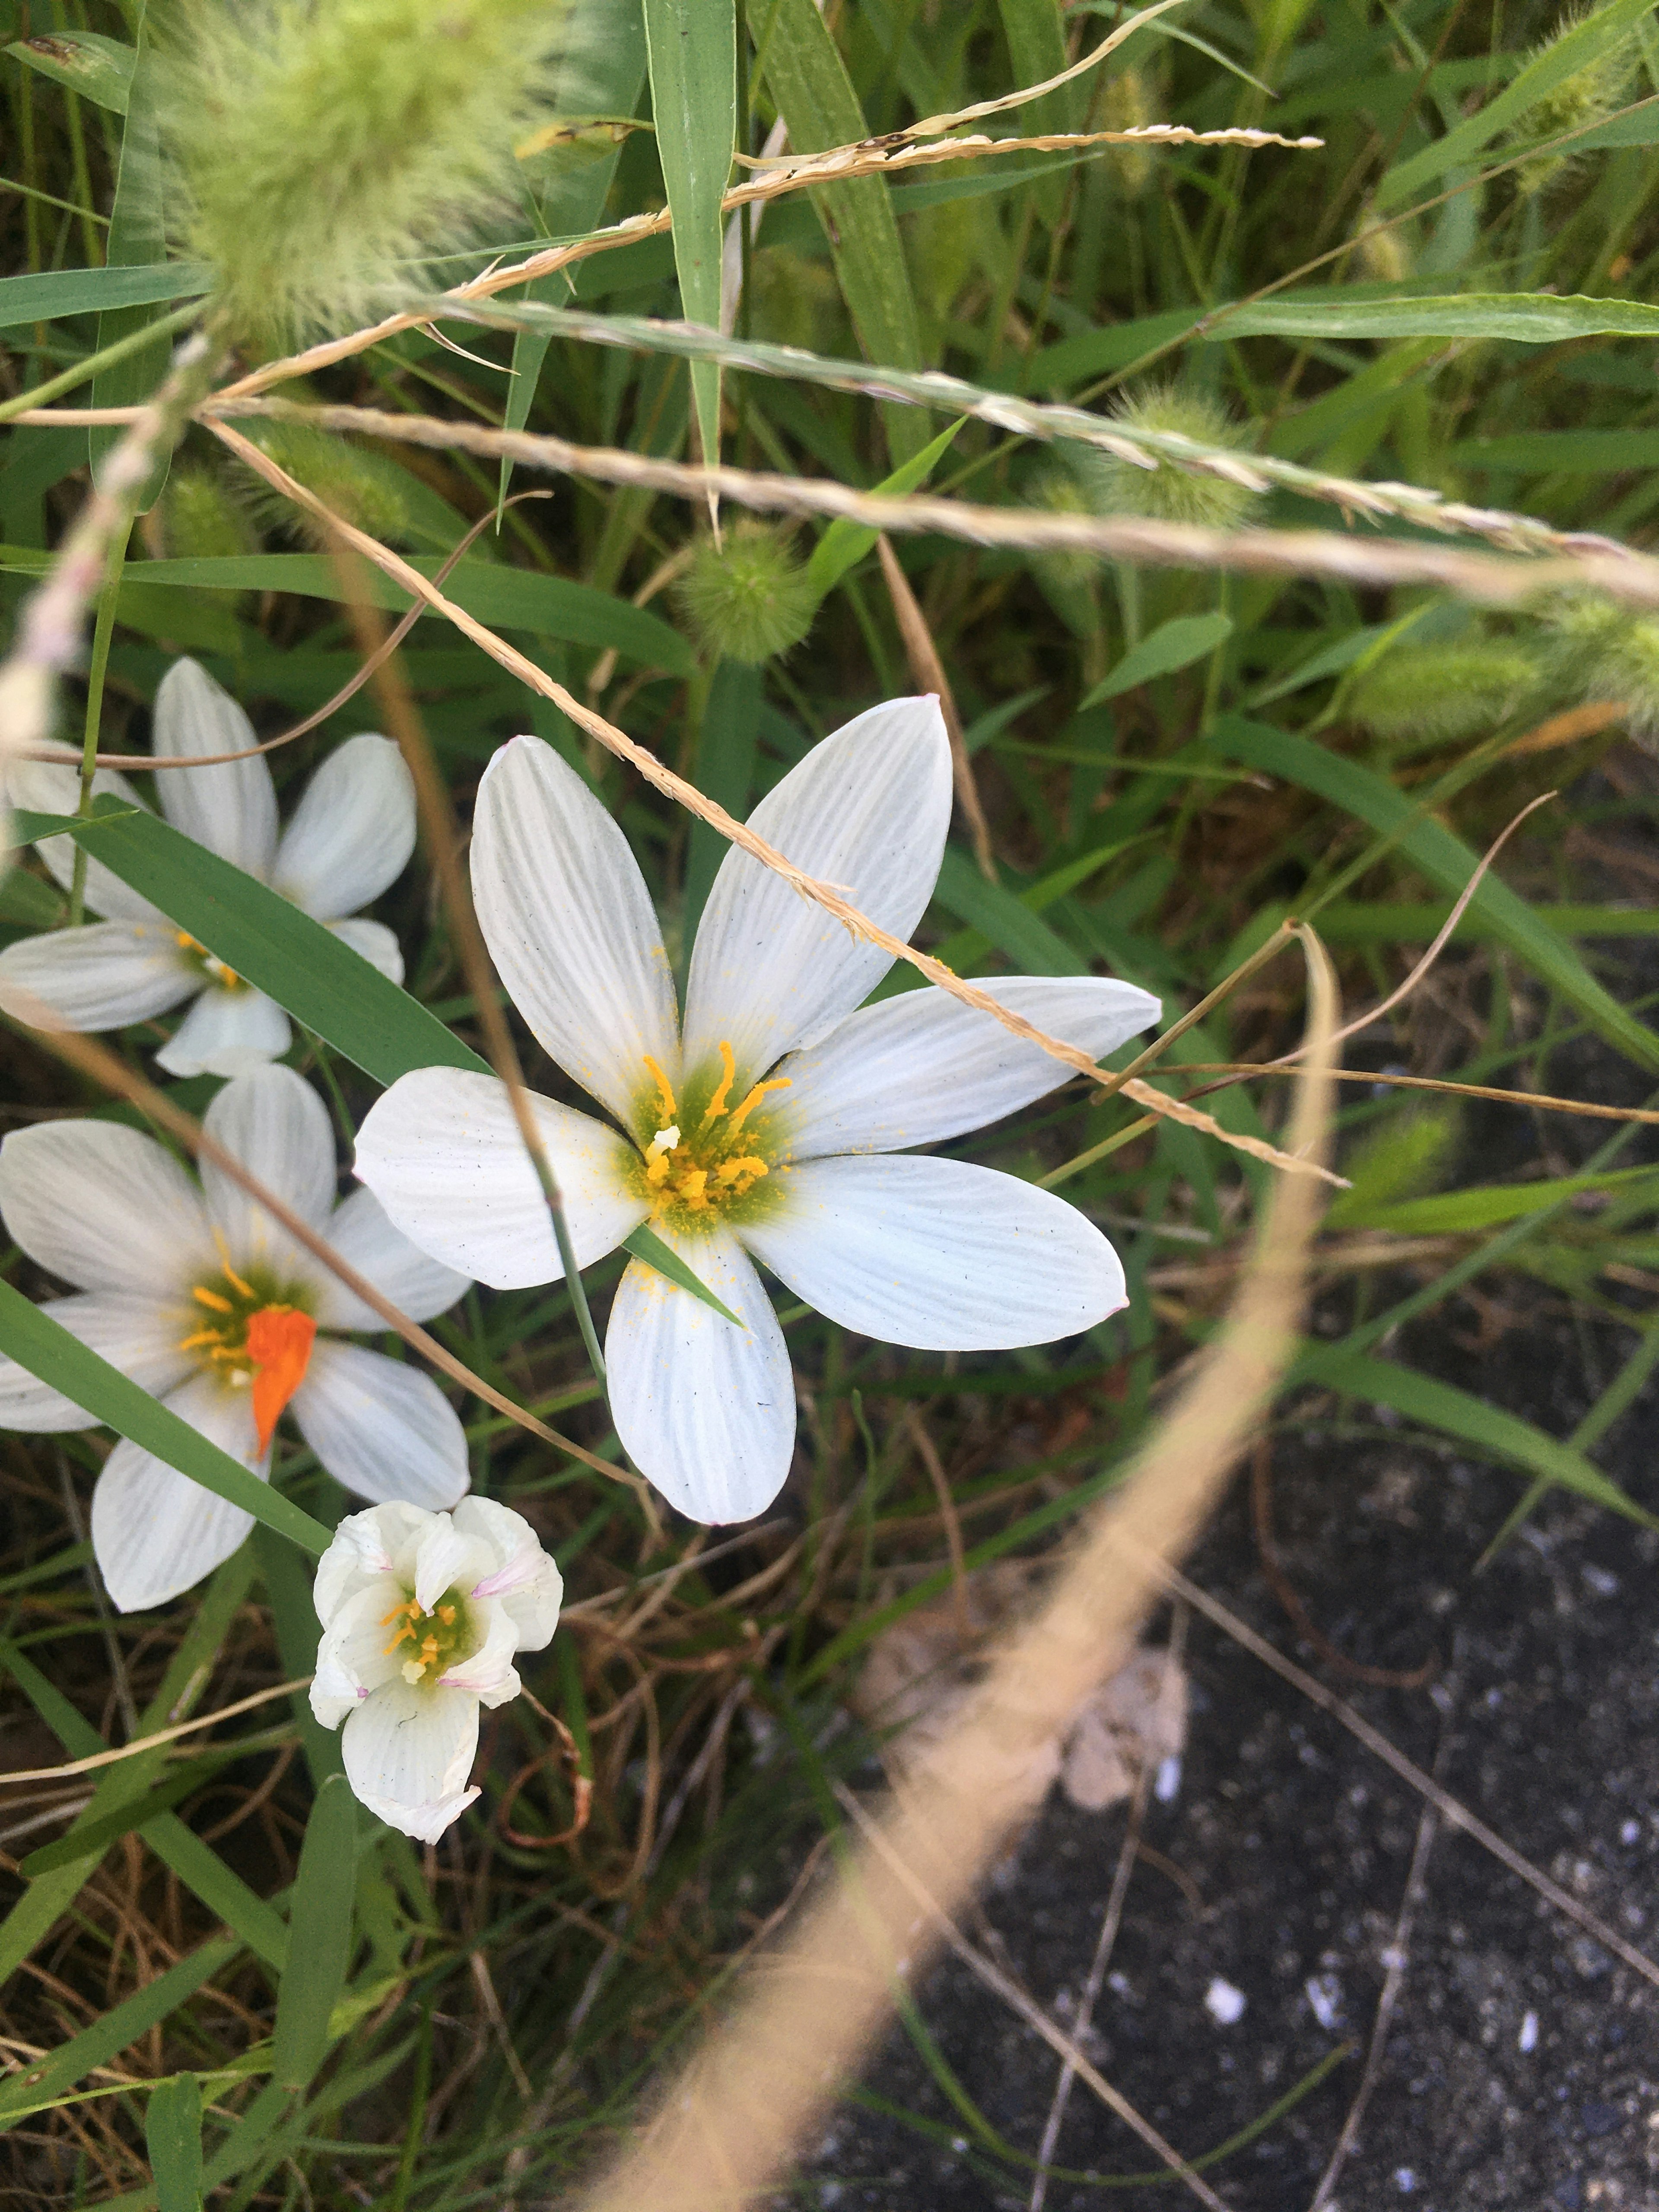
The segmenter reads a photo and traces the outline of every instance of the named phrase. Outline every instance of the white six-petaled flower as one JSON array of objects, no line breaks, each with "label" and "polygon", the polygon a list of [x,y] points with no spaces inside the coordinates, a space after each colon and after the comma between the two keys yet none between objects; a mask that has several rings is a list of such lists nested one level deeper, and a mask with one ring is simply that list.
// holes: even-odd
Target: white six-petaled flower
[{"label": "white six-petaled flower", "polygon": [[317,1571],[313,1601],[323,1630],[310,1695],[315,1717],[326,1728],[344,1726],[342,1749],[348,1778],[357,1797],[387,1823],[422,1841],[433,1842],[480,1793],[466,1783],[478,1741],[478,1705],[498,1706],[520,1694],[522,1686],[513,1662],[518,1651],[542,1650],[553,1635],[563,1591],[560,1573],[523,1517],[491,1500],[468,1496],[450,1512],[430,1512],[404,1503],[383,1504],[341,1522]]},{"label": "white six-petaled flower", "polygon": [[[743,1322],[738,1328],[638,1259],[627,1267],[610,1316],[605,1355],[617,1433],[639,1468],[678,1508],[705,1522],[744,1520],[763,1510],[787,1475],[796,1427],[791,1360],[753,1259],[820,1312],[860,1334],[914,1347],[981,1351],[1050,1340],[1085,1330],[1124,1304],[1124,1273],[1111,1245],[1082,1212],[1027,1182],[968,1163],[900,1153],[992,1122],[1067,1080],[1064,1065],[937,988],[858,1010],[892,962],[735,847],[724,860],[696,937],[682,1028],[661,933],[640,870],[618,826],[574,773],[540,739],[519,737],[495,755],[479,788],[471,867],[477,914],[507,992],[548,1054],[614,1115],[618,1128],[546,1099],[536,1109],[580,1267],[599,1259],[647,1220]],[[401,1231],[434,1255],[496,1287],[544,1284],[562,1273],[544,1201],[501,1085],[490,1078],[435,1066],[402,1077],[374,1105],[359,1133],[356,1168]],[[939,870],[952,798],[948,740],[934,699],[899,700],[871,710],[822,742],[761,802],[751,826],[795,865],[834,884],[891,934],[907,938],[926,908]],[[1158,1018],[1155,998],[1110,979],[1003,979],[985,988],[1042,1029],[1102,1057]]]},{"label": "white six-petaled flower", "polygon": [[[289,898],[391,978],[402,981],[402,956],[392,930],[358,914],[400,874],[413,851],[416,819],[412,781],[395,744],[375,734],[351,738],[326,758],[309,781],[291,822],[279,835],[275,788],[264,757],[157,772],[161,811],[173,827]],[[23,939],[0,952],[0,1004],[9,988],[28,994],[75,1030],[105,1030],[153,1018],[192,997],[196,1001],[156,1060],[170,1074],[234,1074],[281,1056],[292,1042],[289,1018],[277,1005],[230,970],[99,861],[87,866],[85,904],[103,921]],[[169,670],[157,690],[152,729],[157,757],[239,751],[257,743],[246,714],[193,660],[183,659]],[[76,811],[79,773],[66,765],[14,762],[7,768],[11,806],[64,815]],[[75,866],[72,844],[60,836],[37,848],[52,874],[67,889]],[[119,771],[99,769],[93,791],[144,805]]]},{"label": "white six-petaled flower", "polygon": [[[273,1428],[287,1407],[320,1464],[348,1489],[374,1500],[397,1496],[449,1507],[468,1489],[465,1437],[456,1413],[428,1375],[380,1352],[336,1340],[332,1331],[380,1331],[381,1319],[209,1160],[199,1188],[155,1139],[113,1123],[90,1119],[52,1121],[9,1133],[0,1146],[0,1212],[9,1236],[39,1265],[76,1288],[43,1310],[257,1475],[266,1477]],[[319,1097],[293,1070],[270,1066],[228,1082],[207,1109],[204,1129],[385,1295],[421,1320],[449,1308],[466,1288],[466,1278],[421,1252],[395,1229],[367,1189],[336,1203],[336,1152],[328,1115]],[[117,1442],[97,1479],[90,1514],[93,1546],[112,1599],[123,1611],[149,1607],[189,1588],[233,1553],[252,1526],[251,1516],[128,1439]],[[58,1432],[91,1425],[87,1412],[10,1359],[0,1359],[0,1429]]]}]

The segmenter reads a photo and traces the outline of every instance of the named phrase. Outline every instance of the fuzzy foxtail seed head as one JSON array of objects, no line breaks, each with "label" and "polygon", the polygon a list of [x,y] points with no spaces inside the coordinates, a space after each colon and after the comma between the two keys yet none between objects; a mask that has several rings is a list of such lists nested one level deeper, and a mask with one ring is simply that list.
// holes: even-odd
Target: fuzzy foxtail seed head
[{"label": "fuzzy foxtail seed head", "polygon": [[1386,653],[1360,677],[1348,702],[1354,718],[1396,751],[1407,754],[1481,735],[1492,729],[1537,686],[1540,669],[1524,647],[1510,640],[1478,638],[1465,641],[1422,645],[1406,643]]},{"label": "fuzzy foxtail seed head", "polygon": [[[1143,516],[1171,522],[1222,529],[1237,526],[1260,501],[1261,492],[1219,474],[1191,473],[1164,460],[1152,471],[1108,457],[1094,475],[1095,504],[1106,512]],[[1127,427],[1173,434],[1211,448],[1239,447],[1243,434],[1217,399],[1189,386],[1172,384],[1149,388],[1119,404],[1115,417]]]},{"label": "fuzzy foxtail seed head", "polygon": [[181,243],[218,270],[222,305],[238,336],[276,343],[359,323],[434,286],[434,258],[467,245],[515,198],[514,145],[550,113],[560,56],[569,48],[570,0],[184,0],[167,50],[164,114],[167,149],[185,210]]},{"label": "fuzzy foxtail seed head", "polygon": [[778,532],[763,524],[740,521],[726,530],[722,545],[708,538],[701,541],[678,587],[678,603],[706,652],[754,665],[799,644],[811,626],[818,595]]}]

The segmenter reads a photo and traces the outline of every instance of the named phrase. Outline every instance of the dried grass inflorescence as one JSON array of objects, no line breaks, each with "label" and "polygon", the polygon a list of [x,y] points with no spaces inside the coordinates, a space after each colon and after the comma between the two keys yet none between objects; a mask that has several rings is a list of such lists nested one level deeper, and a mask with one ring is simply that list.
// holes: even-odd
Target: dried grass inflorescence
[{"label": "dried grass inflorescence", "polygon": [[261,0],[232,9],[190,0],[167,43],[163,111],[168,152],[185,205],[181,244],[218,271],[222,304],[235,334],[264,343],[338,329],[433,287],[435,259],[475,242],[483,224],[517,198],[514,145],[548,117],[574,44],[568,0],[333,0],[325,8],[298,0]]}]

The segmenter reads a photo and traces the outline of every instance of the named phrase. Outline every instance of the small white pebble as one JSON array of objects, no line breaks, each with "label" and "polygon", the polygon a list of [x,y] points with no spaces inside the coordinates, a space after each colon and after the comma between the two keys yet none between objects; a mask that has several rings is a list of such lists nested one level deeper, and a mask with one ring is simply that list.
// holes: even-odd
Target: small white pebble
[{"label": "small white pebble", "polygon": [[1539,2020],[1536,2011],[1528,2009],[1524,2015],[1518,2038],[1518,2048],[1522,2053],[1529,2053],[1535,2049],[1539,2038]]},{"label": "small white pebble", "polygon": [[1218,2025],[1231,2026],[1241,2018],[1246,2008],[1247,2001],[1243,1993],[1218,1975],[1212,1979],[1203,2000],[1206,2008]]},{"label": "small white pebble", "polygon": [[1158,1803],[1169,1803],[1175,1799],[1180,1789],[1182,1770],[1182,1762],[1179,1756],[1171,1755],[1164,1759],[1159,1764],[1155,1778],[1153,1794]]},{"label": "small white pebble", "polygon": [[1401,2166],[1395,2170],[1394,2179],[1396,2185],[1401,2194],[1411,2194],[1416,2189],[1416,2176],[1413,2169],[1408,2166]]},{"label": "small white pebble", "polygon": [[1334,1973],[1309,1978],[1304,1986],[1310,2005],[1321,2028],[1328,2033],[1333,2030],[1341,2017],[1341,1987],[1337,1977]]},{"label": "small white pebble", "polygon": [[1108,1976],[1108,1988],[1120,1996],[1127,1996],[1131,1990],[1131,1984],[1127,1977],[1121,1972],[1114,1972]]},{"label": "small white pebble", "polygon": [[1640,1823],[1635,1820],[1627,1820],[1621,1826],[1620,1832],[1620,1841],[1626,1845],[1632,1845],[1639,1840],[1642,1832]]},{"label": "small white pebble", "polygon": [[1607,1570],[1591,1564],[1585,1564],[1580,1568],[1583,1580],[1592,1593],[1601,1597],[1609,1597],[1618,1593],[1620,1585],[1619,1577]]}]

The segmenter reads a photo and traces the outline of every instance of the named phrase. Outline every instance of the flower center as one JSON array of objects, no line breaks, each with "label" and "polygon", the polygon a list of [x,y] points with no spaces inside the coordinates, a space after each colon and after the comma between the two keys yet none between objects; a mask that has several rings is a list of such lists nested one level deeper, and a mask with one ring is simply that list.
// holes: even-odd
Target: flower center
[{"label": "flower center", "polygon": [[748,1197],[770,1172],[772,1146],[759,1132],[744,1127],[771,1093],[790,1088],[789,1079],[775,1078],[755,1083],[734,1106],[730,1102],[737,1075],[731,1043],[720,1042],[721,1073],[699,1111],[695,1081],[687,1085],[684,1103],[678,1102],[664,1071],[648,1054],[645,1063],[655,1091],[656,1133],[643,1148],[643,1180],[654,1212],[684,1224],[726,1211]]},{"label": "flower center", "polygon": [[316,1332],[316,1322],[291,1293],[272,1281],[246,1279],[226,1261],[221,1273],[191,1290],[197,1326],[179,1341],[179,1349],[195,1352],[222,1381],[234,1388],[251,1388],[252,1410],[261,1455],[269,1449],[276,1420],[305,1378]]},{"label": "flower center", "polygon": [[435,1686],[455,1659],[469,1656],[471,1623],[465,1602],[453,1589],[445,1593],[430,1612],[423,1611],[417,1598],[409,1593],[383,1617],[380,1626],[395,1629],[391,1641],[384,1649],[387,1655],[404,1651],[401,1670],[404,1680],[411,1686],[428,1679]]},{"label": "flower center", "polygon": [[175,940],[189,965],[199,972],[210,984],[230,992],[245,990],[250,988],[240,975],[212,954],[187,932],[178,931]]}]

